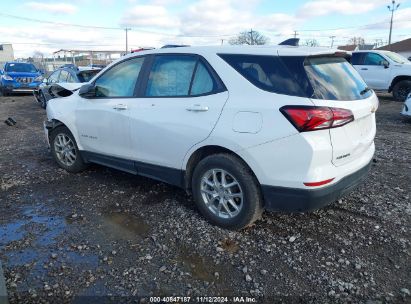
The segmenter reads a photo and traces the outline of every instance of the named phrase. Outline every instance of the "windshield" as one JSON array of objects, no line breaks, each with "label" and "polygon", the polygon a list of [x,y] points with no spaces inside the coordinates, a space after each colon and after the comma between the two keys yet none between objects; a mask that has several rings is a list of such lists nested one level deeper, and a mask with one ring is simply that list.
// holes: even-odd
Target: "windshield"
[{"label": "windshield", "polygon": [[87,82],[91,80],[96,74],[100,72],[100,70],[96,69],[98,70],[93,70],[83,71],[78,74],[78,79],[79,77],[80,82]]},{"label": "windshield", "polygon": [[400,64],[406,63],[409,61],[404,57],[396,53],[392,52],[385,52],[384,54],[392,60],[397,63],[402,63]]},{"label": "windshield", "polygon": [[19,72],[32,73],[36,73],[38,72],[36,68],[33,64],[21,63],[10,63],[5,66],[5,71],[8,72]]}]

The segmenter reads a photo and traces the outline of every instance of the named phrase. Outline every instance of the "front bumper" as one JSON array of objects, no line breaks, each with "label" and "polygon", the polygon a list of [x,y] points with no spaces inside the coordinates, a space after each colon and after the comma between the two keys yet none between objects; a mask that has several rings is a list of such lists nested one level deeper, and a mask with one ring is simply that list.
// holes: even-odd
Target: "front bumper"
[{"label": "front bumper", "polygon": [[329,186],[317,189],[302,189],[262,185],[262,191],[265,203],[265,209],[269,211],[300,212],[312,211],[328,205],[354,189],[367,175],[371,166],[371,162],[366,165],[366,166],[355,172],[343,178],[336,183]]},{"label": "front bumper", "polygon": [[7,94],[20,92],[23,93],[31,93],[34,91],[38,90],[40,83],[41,82],[23,83],[14,82],[12,83],[3,83],[2,85],[2,89],[4,93],[9,93]]}]

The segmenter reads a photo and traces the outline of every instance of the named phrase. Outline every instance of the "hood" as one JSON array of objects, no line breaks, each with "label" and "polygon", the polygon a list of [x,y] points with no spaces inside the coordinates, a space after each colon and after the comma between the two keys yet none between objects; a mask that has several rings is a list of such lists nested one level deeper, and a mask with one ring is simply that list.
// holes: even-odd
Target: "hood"
[{"label": "hood", "polygon": [[33,77],[33,78],[37,77],[41,75],[41,73],[37,72],[33,73],[25,72],[5,72],[4,74],[9,76],[13,78],[20,77]]},{"label": "hood", "polygon": [[85,84],[83,83],[59,83],[54,85],[59,86],[65,89],[70,91],[74,91],[78,89]]}]

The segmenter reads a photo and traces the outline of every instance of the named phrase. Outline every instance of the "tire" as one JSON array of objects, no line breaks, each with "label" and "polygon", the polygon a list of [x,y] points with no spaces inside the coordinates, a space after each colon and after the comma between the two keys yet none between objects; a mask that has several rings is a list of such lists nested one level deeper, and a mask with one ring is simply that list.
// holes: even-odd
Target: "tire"
[{"label": "tire", "polygon": [[[194,170],[192,178],[192,192],[197,207],[203,216],[210,222],[221,227],[233,230],[238,230],[247,227],[257,220],[261,215],[263,211],[263,202],[259,184],[252,172],[244,162],[231,154],[215,154],[205,158],[198,163]],[[224,184],[227,186],[234,185],[226,188],[221,186]],[[225,184],[222,178],[223,174],[225,177]],[[209,186],[214,183],[215,187]],[[233,208],[235,203],[237,209]],[[227,206],[229,209],[227,213]]]},{"label": "tire", "polygon": [[39,91],[38,95],[39,93],[39,96],[40,104],[43,109],[46,109],[47,105],[47,101],[45,96],[43,92],[44,91]]},{"label": "tire", "polygon": [[407,97],[411,90],[411,80],[402,80],[395,84],[395,85],[393,88],[393,96],[396,101],[403,102],[405,101]]},{"label": "tire", "polygon": [[50,145],[52,154],[55,160],[59,166],[69,172],[73,173],[77,173],[82,171],[88,166],[84,162],[79,151],[75,140],[73,136],[66,126],[59,126],[51,131],[49,139],[50,139]]}]

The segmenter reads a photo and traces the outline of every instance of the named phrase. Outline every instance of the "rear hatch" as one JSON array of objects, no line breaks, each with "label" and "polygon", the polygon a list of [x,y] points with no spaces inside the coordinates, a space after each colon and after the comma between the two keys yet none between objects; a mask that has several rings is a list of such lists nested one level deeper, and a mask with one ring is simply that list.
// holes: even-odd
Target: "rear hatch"
[{"label": "rear hatch", "polygon": [[[330,138],[333,149],[332,158],[332,163],[336,166],[340,166],[356,160],[362,156],[372,145],[376,131],[375,122],[375,112],[378,106],[378,99],[371,89],[370,91],[364,81],[354,68],[347,62],[345,58],[335,54],[319,55],[305,57],[303,61],[303,67],[298,67],[298,81],[300,85],[304,86],[309,95],[312,102],[315,106],[345,109],[351,111],[355,119],[349,123],[342,126],[329,129]],[[287,63],[288,59],[285,55],[283,58],[285,64],[290,69],[296,70],[295,65],[291,66]]]}]

